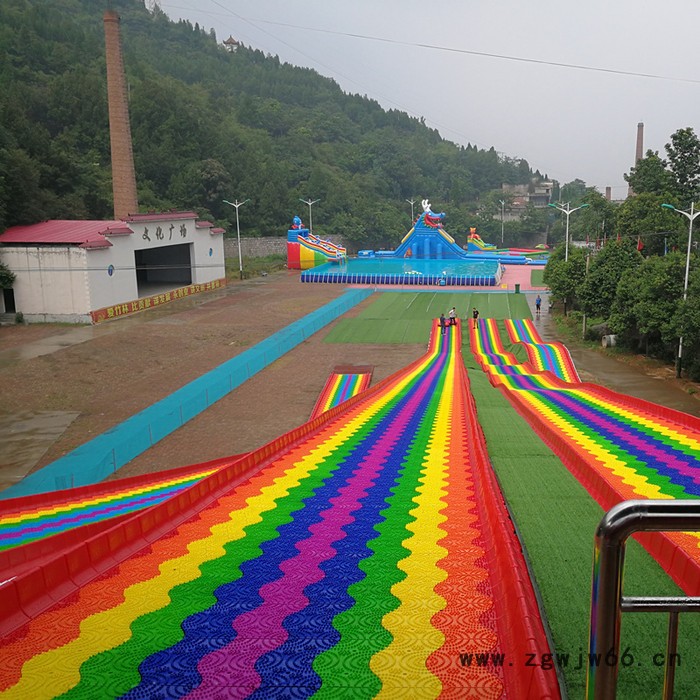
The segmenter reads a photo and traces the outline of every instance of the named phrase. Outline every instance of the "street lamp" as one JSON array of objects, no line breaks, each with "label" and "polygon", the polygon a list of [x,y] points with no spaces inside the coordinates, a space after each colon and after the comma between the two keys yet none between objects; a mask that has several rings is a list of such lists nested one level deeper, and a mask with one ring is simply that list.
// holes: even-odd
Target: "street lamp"
[{"label": "street lamp", "polygon": [[227,200],[223,200],[223,202],[232,206],[236,208],[236,216],[237,238],[238,247],[239,267],[240,279],[243,280],[243,275],[242,258],[240,238],[239,211],[239,207],[250,201],[250,198],[240,202],[236,199],[234,203]]},{"label": "street lamp", "polygon": [[565,261],[568,261],[569,235],[569,218],[572,213],[580,209],[588,207],[590,204],[583,204],[573,209],[570,209],[570,203],[567,202],[564,206],[558,203],[549,203],[548,206],[555,208],[566,215],[566,231],[565,254]]},{"label": "street lamp", "polygon": [[299,202],[300,201],[308,205],[309,209],[309,230],[312,235],[313,233],[312,220],[312,216],[311,209],[312,205],[320,201],[320,199],[312,200],[311,199],[305,200],[300,198]]},{"label": "street lamp", "polygon": [[409,203],[411,206],[411,224],[413,224],[414,220],[414,205],[416,201],[416,200],[409,199],[404,200]]},{"label": "street lamp", "polygon": [[501,205],[501,243],[503,247],[504,241],[504,215],[505,201],[503,200],[499,200],[499,201]]},{"label": "street lamp", "polygon": [[[675,206],[665,203],[661,205],[664,208],[670,209],[679,213],[689,219],[689,230],[687,251],[685,273],[683,299],[684,303],[687,299],[687,292],[689,276],[689,271],[691,247],[692,242],[693,224],[694,219],[700,214],[700,211],[694,211],[694,203],[691,203],[689,212],[677,209]],[[683,337],[681,334],[679,341],[678,353],[676,367],[676,377],[681,378],[682,353],[683,345]]]}]

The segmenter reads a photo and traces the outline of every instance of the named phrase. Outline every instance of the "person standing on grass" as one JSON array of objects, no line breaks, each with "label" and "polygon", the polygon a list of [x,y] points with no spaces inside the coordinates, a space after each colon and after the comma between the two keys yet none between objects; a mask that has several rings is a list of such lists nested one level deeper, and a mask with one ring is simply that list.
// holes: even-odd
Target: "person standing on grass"
[{"label": "person standing on grass", "polygon": [[441,334],[443,335],[445,334],[446,326],[446,320],[445,315],[441,313],[439,321],[441,330]]},{"label": "person standing on grass", "polygon": [[449,312],[448,314],[449,318],[449,325],[454,326],[452,325],[456,325],[456,308],[452,307]]},{"label": "person standing on grass", "polygon": [[475,306],[473,309],[472,315],[473,319],[473,325],[474,329],[476,329],[478,324],[479,312],[476,308]]}]

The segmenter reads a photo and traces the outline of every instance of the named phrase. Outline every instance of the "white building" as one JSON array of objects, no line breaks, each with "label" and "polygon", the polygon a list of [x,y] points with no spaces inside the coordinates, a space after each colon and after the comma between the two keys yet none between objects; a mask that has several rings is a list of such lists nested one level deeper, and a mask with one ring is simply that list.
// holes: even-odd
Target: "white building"
[{"label": "white building", "polygon": [[132,215],[121,221],[48,221],[33,225],[12,227],[0,235],[0,259],[17,276],[12,290],[5,290],[0,299],[0,312],[21,312],[27,322],[53,322],[94,323],[143,310],[185,296],[225,285],[223,230],[205,221],[198,221],[195,212],[170,212]]}]

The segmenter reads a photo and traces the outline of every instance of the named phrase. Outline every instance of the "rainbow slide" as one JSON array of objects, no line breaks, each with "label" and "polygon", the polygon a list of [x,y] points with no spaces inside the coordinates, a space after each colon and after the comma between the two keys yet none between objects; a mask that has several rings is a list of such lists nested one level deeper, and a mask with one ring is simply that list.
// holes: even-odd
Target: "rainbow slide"
[{"label": "rainbow slide", "polygon": [[[594,384],[561,380],[570,359],[563,359],[559,369],[542,371],[530,363],[520,364],[514,356],[504,350],[497,321],[483,318],[476,329],[470,330],[472,351],[494,385],[498,387],[606,511],[621,500],[650,498],[657,499],[696,499],[700,497],[700,419],[638,399],[620,394]],[[688,595],[700,595],[700,533],[652,533],[638,536],[641,542]]]},{"label": "rainbow slide", "polygon": [[371,382],[374,367],[366,366],[353,367],[349,366],[337,366],[331,373],[322,391],[311,414],[311,419],[315,418],[334,407],[339,405],[368,388]]},{"label": "rainbow slide", "polygon": [[7,500],[0,502],[0,570],[5,578],[19,575],[96,534],[125,518],[171,499],[223,467],[235,463],[245,455],[237,455],[200,464],[134,477],[65,490]]},{"label": "rainbow slide", "polygon": [[288,233],[287,246],[287,265],[289,269],[299,269],[303,270],[312,268],[328,262],[339,262],[348,257],[346,248],[335,244],[330,241],[317,237],[307,229],[290,229]]},{"label": "rainbow slide", "polygon": [[504,319],[505,327],[511,342],[523,344],[526,349],[530,363],[536,371],[548,371],[559,377],[563,382],[580,382],[580,378],[567,348],[561,343],[544,343],[541,338],[532,319]]},{"label": "rainbow slide", "polygon": [[162,502],[135,512],[0,585],[0,692],[3,698],[65,698],[415,697],[559,698],[555,671],[525,665],[527,654],[549,651],[525,565],[486,454],[461,354],[461,326],[454,326],[442,337],[434,320],[428,352],[413,364],[260,449],[218,467]]}]

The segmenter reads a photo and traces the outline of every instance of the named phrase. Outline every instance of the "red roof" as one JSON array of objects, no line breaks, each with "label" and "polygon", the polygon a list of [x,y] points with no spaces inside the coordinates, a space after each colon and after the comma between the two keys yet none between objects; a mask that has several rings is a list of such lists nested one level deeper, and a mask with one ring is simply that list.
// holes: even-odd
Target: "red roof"
[{"label": "red roof", "polygon": [[225,229],[221,228],[211,228],[210,230],[210,234],[214,235],[215,234],[221,234],[225,233]]},{"label": "red roof", "polygon": [[87,241],[79,245],[80,248],[90,249],[94,249],[107,248],[114,246],[110,241],[103,237],[101,237],[101,240],[95,240]]},{"label": "red roof", "polygon": [[120,235],[129,235],[135,232],[125,224],[120,225],[122,226],[116,227],[107,227],[104,231],[100,232],[105,236]]},{"label": "red roof", "polygon": [[104,234],[124,230],[125,224],[121,221],[53,220],[31,225],[11,227],[0,235],[0,244],[20,243],[51,244],[77,244],[86,247],[106,247],[109,242],[105,239]]},{"label": "red roof", "polygon": [[195,224],[197,228],[210,228],[214,225],[212,223],[206,220],[199,220],[195,222]]}]

